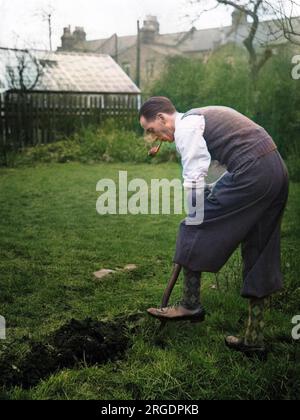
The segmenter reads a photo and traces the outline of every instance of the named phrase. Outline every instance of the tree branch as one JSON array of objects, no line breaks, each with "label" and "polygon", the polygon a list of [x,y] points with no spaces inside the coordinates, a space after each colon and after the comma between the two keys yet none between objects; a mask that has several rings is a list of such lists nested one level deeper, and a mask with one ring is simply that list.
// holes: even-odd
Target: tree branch
[{"label": "tree branch", "polygon": [[[39,59],[32,54],[29,50],[15,50],[15,63],[6,66],[6,79],[10,88],[20,90],[24,92],[25,91],[33,90],[36,86],[41,78],[44,72],[43,66],[40,63]],[[34,78],[32,82],[30,79],[30,75],[34,74]],[[26,72],[29,72],[29,75],[26,81]]]}]

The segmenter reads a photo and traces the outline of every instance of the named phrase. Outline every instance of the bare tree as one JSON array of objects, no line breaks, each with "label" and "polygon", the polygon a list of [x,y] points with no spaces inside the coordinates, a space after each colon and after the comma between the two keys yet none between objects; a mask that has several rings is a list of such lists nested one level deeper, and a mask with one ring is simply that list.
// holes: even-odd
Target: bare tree
[{"label": "bare tree", "polygon": [[299,20],[294,16],[300,13],[300,1],[289,0],[285,0],[269,1],[265,0],[266,4],[268,5],[271,12],[274,16],[274,23],[278,29],[288,41],[296,45],[300,45],[300,24]]},{"label": "bare tree", "polygon": [[44,73],[44,68],[40,61],[31,51],[27,49],[23,50],[14,49],[14,55],[11,59],[10,63],[6,65],[6,79],[9,90],[10,89],[18,90],[22,92],[33,90],[37,85],[41,78]]},{"label": "bare tree", "polygon": [[[246,16],[247,20],[248,33],[244,36],[243,43],[249,54],[249,61],[250,71],[254,84],[256,84],[260,71],[266,63],[272,56],[273,52],[272,42],[284,37],[291,42],[300,43],[300,26],[296,27],[295,23],[300,21],[294,18],[298,5],[295,0],[204,0],[190,0],[189,3],[199,9],[193,22],[199,19],[203,14],[219,7],[230,7],[239,12],[241,16]],[[260,40],[261,34],[258,29],[263,22],[266,33]]]},{"label": "bare tree", "polygon": [[23,148],[30,142],[30,133],[32,133],[32,120],[28,118],[27,108],[31,103],[31,99],[26,93],[36,88],[44,73],[43,60],[47,58],[47,53],[43,53],[27,49],[16,49],[12,50],[7,50],[7,63],[5,67],[6,89],[16,91],[17,95],[10,96],[9,94],[5,97],[6,105],[14,117],[11,127],[12,139],[13,137],[12,147],[16,149]]}]

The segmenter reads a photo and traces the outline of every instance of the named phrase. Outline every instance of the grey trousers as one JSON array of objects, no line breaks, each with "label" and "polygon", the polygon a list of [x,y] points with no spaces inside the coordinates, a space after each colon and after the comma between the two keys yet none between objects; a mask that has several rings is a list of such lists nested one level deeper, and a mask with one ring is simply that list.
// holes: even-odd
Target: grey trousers
[{"label": "grey trousers", "polygon": [[185,220],[180,224],[175,253],[174,262],[193,271],[217,273],[225,264],[240,244],[243,261],[243,284],[241,295],[247,298],[260,298],[267,297],[283,288],[283,278],[281,270],[281,262],[280,239],[282,218],[288,198],[289,190],[289,178],[286,166],[279,152],[275,150],[265,155],[249,161],[232,172],[226,172],[211,191],[206,191],[204,207],[204,220],[202,224],[196,226],[186,225]]}]

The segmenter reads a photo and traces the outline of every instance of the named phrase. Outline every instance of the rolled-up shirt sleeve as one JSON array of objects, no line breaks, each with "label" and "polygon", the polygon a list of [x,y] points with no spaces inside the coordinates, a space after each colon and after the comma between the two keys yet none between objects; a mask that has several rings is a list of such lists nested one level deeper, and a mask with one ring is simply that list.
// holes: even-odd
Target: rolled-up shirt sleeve
[{"label": "rolled-up shirt sleeve", "polygon": [[211,161],[211,156],[208,150],[206,142],[203,136],[205,128],[205,120],[204,116],[192,115],[182,119],[184,120],[179,119],[176,124],[175,135],[175,141],[177,150],[181,156],[183,170],[184,188],[204,188],[205,184],[205,177],[207,176]]}]

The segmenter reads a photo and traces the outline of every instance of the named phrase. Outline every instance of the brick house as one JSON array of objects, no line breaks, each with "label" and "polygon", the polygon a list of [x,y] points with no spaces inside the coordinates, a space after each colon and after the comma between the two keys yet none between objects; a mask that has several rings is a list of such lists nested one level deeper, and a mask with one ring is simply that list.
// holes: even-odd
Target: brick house
[{"label": "brick house", "polygon": [[[249,32],[250,24],[244,14],[234,10],[232,14],[232,22],[230,26],[219,28],[213,28],[198,30],[194,27],[186,32],[167,34],[160,34],[160,26],[156,16],[147,16],[140,31],[140,87],[144,92],[151,83],[160,76],[165,64],[165,59],[170,56],[176,56],[199,57],[207,55],[219,47],[228,43],[241,44]],[[73,33],[70,27],[66,27],[62,39],[62,44],[58,51],[72,51],[93,52],[107,54],[112,56],[133,80],[137,81],[137,51],[138,35],[118,37],[117,33],[106,39],[92,40],[87,40],[84,28],[77,26]],[[257,36],[260,44],[267,44],[275,47],[289,43],[282,34],[278,33],[278,28],[273,21],[265,21],[260,24]],[[300,29],[300,18],[295,18],[295,26]]]}]

